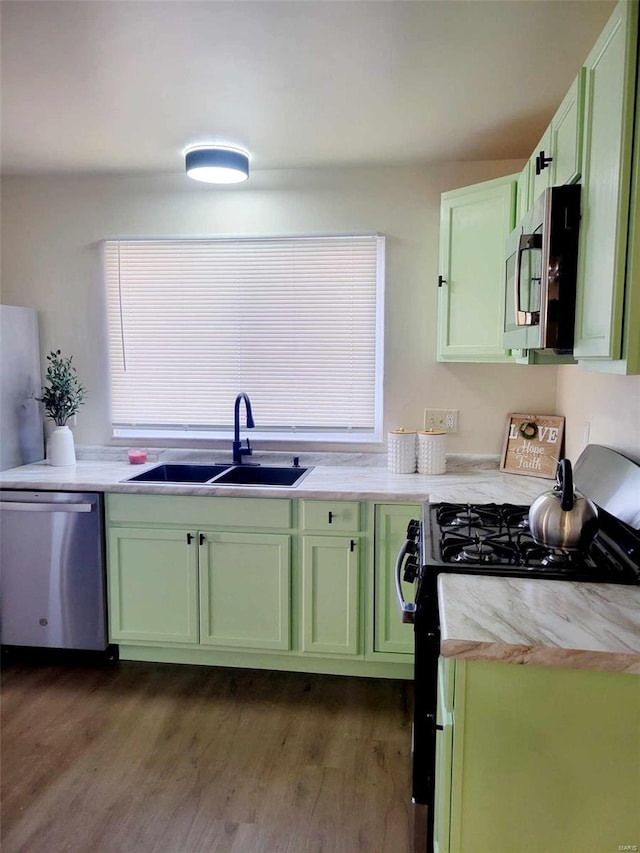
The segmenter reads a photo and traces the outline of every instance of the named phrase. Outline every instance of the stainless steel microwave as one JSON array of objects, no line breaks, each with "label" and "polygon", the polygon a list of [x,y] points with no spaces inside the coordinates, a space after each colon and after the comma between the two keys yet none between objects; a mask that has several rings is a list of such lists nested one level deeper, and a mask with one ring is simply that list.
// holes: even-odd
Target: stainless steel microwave
[{"label": "stainless steel microwave", "polygon": [[544,350],[558,354],[564,354],[573,352],[579,227],[580,217],[580,186],[576,184],[548,188],[536,201],[520,225],[508,236],[506,247],[505,326],[504,344],[506,348]]}]

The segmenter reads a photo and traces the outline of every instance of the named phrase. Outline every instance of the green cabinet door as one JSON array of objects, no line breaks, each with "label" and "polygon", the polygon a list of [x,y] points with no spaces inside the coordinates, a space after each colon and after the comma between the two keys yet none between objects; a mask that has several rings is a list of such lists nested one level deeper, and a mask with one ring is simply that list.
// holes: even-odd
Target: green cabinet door
[{"label": "green cabinet door", "polygon": [[290,568],[291,537],[285,534],[231,533],[212,531],[199,531],[200,571],[200,641],[202,645],[229,646],[240,648],[290,650],[290,629],[291,589]]},{"label": "green cabinet door", "polygon": [[194,533],[182,530],[147,529],[111,527],[108,534],[109,582],[109,611],[110,639],[115,642],[154,641],[168,643],[197,643],[199,638],[198,621],[198,597],[197,552]]},{"label": "green cabinet door", "polygon": [[309,653],[356,656],[360,650],[360,620],[359,543],[357,539],[341,536],[316,536],[308,535],[303,537],[302,594],[303,600],[302,623],[302,652]]},{"label": "green cabinet door", "polygon": [[535,201],[551,184],[551,163],[545,168],[541,168],[537,164],[542,154],[553,160],[552,151],[552,142],[551,126],[548,126],[543,136],[537,144],[529,160],[530,172],[530,188],[529,197],[531,206]]},{"label": "green cabinet door", "polygon": [[451,853],[513,853],[517,851],[584,851],[588,853],[624,849],[622,845],[637,845],[640,835],[638,800],[640,789],[640,679],[635,675],[494,663],[456,661],[452,717],[443,717],[443,736],[452,720],[452,750],[450,763],[441,738],[439,789],[436,795],[443,821],[447,815],[446,799],[450,796],[449,834],[441,822],[437,828],[443,851],[448,835]]},{"label": "green cabinet door", "polygon": [[453,688],[455,673],[455,661],[440,657],[438,665],[438,683],[436,717],[436,756],[435,779],[434,820],[434,853],[450,853],[451,809],[451,795],[453,783],[452,773],[453,751]]},{"label": "green cabinet door", "polygon": [[515,224],[517,174],[444,193],[441,202],[440,241],[440,270],[441,282],[438,291],[437,361],[478,362],[512,362],[509,352],[503,345],[504,322],[505,254],[505,240]]},{"label": "green cabinet door", "polygon": [[529,209],[530,205],[531,183],[531,173],[532,163],[530,159],[523,168],[517,179],[516,224],[520,222],[524,217]]},{"label": "green cabinet door", "polygon": [[[374,651],[412,655],[414,650],[413,625],[402,622],[396,595],[395,576],[395,567],[397,555],[406,538],[407,525],[411,519],[420,519],[421,507],[417,505],[388,504],[375,506],[374,558]],[[412,601],[416,595],[414,585],[401,581],[404,596],[406,600]]]},{"label": "green cabinet door", "polygon": [[574,354],[580,360],[621,358],[626,254],[628,229],[632,134],[634,112],[638,3],[623,2],[618,5],[586,61],[585,133],[582,180],[582,213],[579,257]]},{"label": "green cabinet door", "polygon": [[551,158],[550,171],[550,185],[554,186],[578,182],[581,175],[582,163],[583,128],[584,110],[584,94],[586,71],[583,67],[580,71],[555,114],[552,120],[550,128]]},{"label": "green cabinet door", "polygon": [[530,173],[530,206],[548,187],[574,183],[580,178],[582,166],[583,114],[585,70],[581,69],[531,156],[529,161]]}]

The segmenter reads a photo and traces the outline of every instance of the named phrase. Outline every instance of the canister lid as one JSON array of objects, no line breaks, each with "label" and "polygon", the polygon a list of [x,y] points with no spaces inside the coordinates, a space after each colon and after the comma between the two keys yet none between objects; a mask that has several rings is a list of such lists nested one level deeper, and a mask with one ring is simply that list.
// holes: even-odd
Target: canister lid
[{"label": "canister lid", "polygon": [[390,434],[395,435],[413,434],[414,435],[416,434],[416,430],[409,430],[403,427],[402,427],[390,431]]},{"label": "canister lid", "polygon": [[419,431],[419,435],[435,436],[440,435],[447,435],[446,431],[431,429],[433,430]]}]

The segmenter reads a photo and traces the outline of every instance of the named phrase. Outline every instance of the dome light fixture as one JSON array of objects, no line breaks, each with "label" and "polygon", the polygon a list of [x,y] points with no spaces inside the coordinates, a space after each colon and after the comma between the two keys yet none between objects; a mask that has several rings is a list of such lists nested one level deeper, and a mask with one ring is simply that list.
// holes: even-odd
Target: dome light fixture
[{"label": "dome light fixture", "polygon": [[199,145],[186,149],[185,156],[186,174],[193,179],[209,183],[225,184],[238,183],[247,179],[249,175],[249,157],[246,151],[225,146],[211,145]]}]

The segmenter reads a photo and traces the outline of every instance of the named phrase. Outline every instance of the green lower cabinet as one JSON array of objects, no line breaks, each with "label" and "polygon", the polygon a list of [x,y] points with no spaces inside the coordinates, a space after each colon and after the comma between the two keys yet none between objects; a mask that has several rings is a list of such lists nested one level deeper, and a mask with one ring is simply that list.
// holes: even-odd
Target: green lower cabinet
[{"label": "green lower cabinet", "polygon": [[640,679],[633,675],[494,663],[441,661],[441,682],[447,682],[446,667],[452,667],[455,678],[451,704],[439,711],[435,820],[436,850],[441,853],[531,853],[565,851],[588,853],[634,849],[640,842]]},{"label": "green lower cabinet", "polygon": [[289,650],[291,646],[290,635],[291,586],[290,569],[291,537],[283,534],[242,534],[211,531],[202,531],[199,545],[200,601],[200,644],[205,645],[243,647],[257,649]]},{"label": "green lower cabinet", "polygon": [[302,623],[302,652],[307,653],[356,656],[360,650],[360,614],[359,541],[355,537],[303,536],[302,591],[303,600]]},{"label": "green lower cabinet", "polygon": [[[406,538],[407,525],[411,519],[420,519],[421,507],[417,505],[390,504],[375,506],[374,599],[374,651],[412,655],[414,650],[413,625],[402,622],[396,595],[395,578],[395,564],[397,555]],[[401,584],[405,600],[413,601],[415,594],[414,585],[402,581]]]},{"label": "green lower cabinet", "polygon": [[198,583],[197,550],[194,531],[111,527],[108,538],[109,560],[109,605],[110,639],[115,642],[136,642],[197,643],[199,638],[198,619]]},{"label": "green lower cabinet", "polygon": [[380,528],[374,537],[375,504],[356,501],[125,494],[111,493],[106,496],[108,602],[110,641],[119,644],[121,659],[320,672],[371,677],[412,678],[412,626],[402,625],[395,601],[393,567],[409,518],[418,515],[418,505],[384,505],[378,514]]}]

